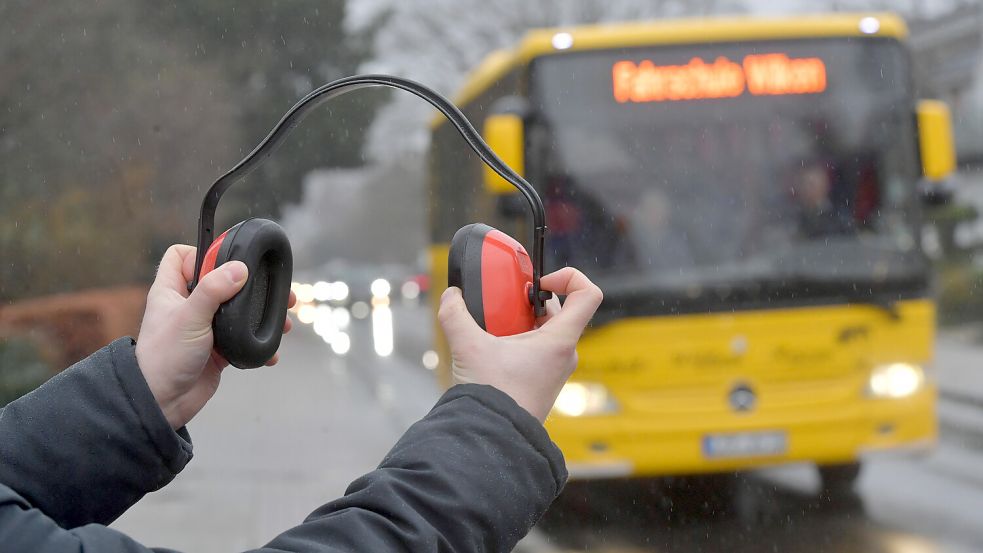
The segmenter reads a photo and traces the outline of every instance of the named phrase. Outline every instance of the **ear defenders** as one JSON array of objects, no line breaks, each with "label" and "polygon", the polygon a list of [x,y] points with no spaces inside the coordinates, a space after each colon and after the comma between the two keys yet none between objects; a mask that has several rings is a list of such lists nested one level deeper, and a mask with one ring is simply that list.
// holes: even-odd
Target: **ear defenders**
[{"label": "ear defenders", "polygon": [[531,208],[533,219],[533,252],[531,258],[519,242],[502,232],[481,223],[464,226],[453,236],[448,261],[448,285],[460,287],[468,312],[484,330],[501,337],[532,330],[536,317],[545,315],[545,303],[552,295],[540,289],[546,228],[543,202],[533,187],[497,157],[459,109],[438,93],[414,81],[386,75],[363,75],[344,78],[316,88],[291,108],[257,147],[234,167],[215,181],[204,197],[200,211],[195,272],[189,290],[193,289],[207,273],[229,261],[237,260],[246,264],[249,274],[243,289],[219,308],[213,321],[216,350],[232,365],[242,369],[260,367],[275,354],[279,346],[286,314],[292,274],[292,254],[286,234],[278,224],[265,219],[251,219],[241,222],[214,238],[214,220],[218,202],[227,190],[261,164],[311,111],[328,100],[361,88],[380,86],[403,90],[425,100],[445,116],[484,163],[519,190]]},{"label": "ear defenders", "polygon": [[273,221],[255,218],[238,223],[218,237],[206,251],[199,280],[216,267],[234,259],[243,262],[248,267],[248,276],[244,287],[231,299],[220,306],[213,320],[213,329],[216,348],[231,364],[240,368],[253,368],[263,365],[278,349],[283,330],[289,297],[292,272],[292,255],[290,245],[284,230]]}]

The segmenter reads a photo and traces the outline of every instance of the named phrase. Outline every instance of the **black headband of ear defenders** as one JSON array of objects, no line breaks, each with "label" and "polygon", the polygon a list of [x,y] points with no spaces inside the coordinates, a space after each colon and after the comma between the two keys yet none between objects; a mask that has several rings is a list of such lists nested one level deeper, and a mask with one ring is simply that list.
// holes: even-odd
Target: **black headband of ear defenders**
[{"label": "black headband of ear defenders", "polygon": [[312,91],[290,109],[257,147],[229,171],[217,179],[205,195],[200,212],[195,270],[192,283],[189,288],[193,289],[197,284],[206,249],[212,243],[215,213],[219,200],[231,185],[243,178],[265,161],[309,113],[326,101],[361,88],[380,86],[404,90],[428,102],[448,119],[481,160],[522,193],[532,210],[534,229],[532,254],[533,278],[531,298],[537,316],[545,316],[545,302],[550,293],[541,293],[540,280],[543,271],[544,245],[546,227],[544,207],[540,197],[533,187],[499,158],[491,149],[460,110],[444,97],[432,89],[411,80],[385,75],[360,75],[340,79],[324,85]]}]

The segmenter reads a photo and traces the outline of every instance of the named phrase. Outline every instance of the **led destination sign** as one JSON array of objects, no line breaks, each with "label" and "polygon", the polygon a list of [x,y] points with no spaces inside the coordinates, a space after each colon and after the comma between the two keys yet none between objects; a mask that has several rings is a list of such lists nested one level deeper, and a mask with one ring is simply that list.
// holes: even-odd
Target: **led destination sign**
[{"label": "led destination sign", "polygon": [[791,58],[784,53],[748,54],[739,64],[722,55],[710,64],[697,57],[692,59],[685,65],[655,65],[650,59],[637,62],[625,60],[617,61],[612,69],[614,99],[620,103],[637,103],[738,97],[746,93],[756,96],[806,94],[816,94],[825,91],[827,83],[825,63],[819,57]]}]

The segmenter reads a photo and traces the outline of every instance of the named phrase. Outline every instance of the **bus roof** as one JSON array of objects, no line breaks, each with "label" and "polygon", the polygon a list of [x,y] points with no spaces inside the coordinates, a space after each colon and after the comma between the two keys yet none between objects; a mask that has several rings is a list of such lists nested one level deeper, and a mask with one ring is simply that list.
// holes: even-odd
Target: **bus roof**
[{"label": "bus roof", "polygon": [[[903,40],[907,37],[907,26],[901,17],[891,13],[839,13],[786,17],[741,16],[737,17],[668,19],[643,22],[617,23],[537,29],[528,32],[514,48],[492,52],[471,72],[454,98],[455,104],[462,106],[473,99],[514,67],[527,64],[536,57],[564,52],[618,48],[651,45],[833,37],[887,37]],[[570,46],[559,51],[552,43],[557,33],[567,33]],[[432,121],[432,127],[437,127],[445,118],[439,117]],[[866,20],[871,22],[864,25],[860,23]]]}]

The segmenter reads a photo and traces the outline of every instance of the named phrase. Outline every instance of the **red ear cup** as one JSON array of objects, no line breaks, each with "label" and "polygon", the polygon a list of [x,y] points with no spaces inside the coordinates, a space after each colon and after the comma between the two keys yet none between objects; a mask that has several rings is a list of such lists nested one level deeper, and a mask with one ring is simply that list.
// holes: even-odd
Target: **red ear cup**
[{"label": "red ear cup", "polygon": [[206,252],[199,278],[228,261],[237,260],[246,264],[249,276],[242,290],[231,299],[220,306],[213,321],[216,350],[232,365],[242,369],[260,367],[275,354],[280,344],[289,298],[292,269],[292,255],[289,242],[283,229],[273,221],[262,219],[249,219],[234,226],[217,238]]},{"label": "red ear cup", "polygon": [[530,298],[533,275],[531,260],[521,244],[509,236],[487,225],[477,223],[463,227],[457,231],[452,239],[448,262],[448,275],[449,285],[461,288],[465,303],[470,313],[484,330],[497,336],[507,336],[529,331],[534,328],[535,318]]}]

